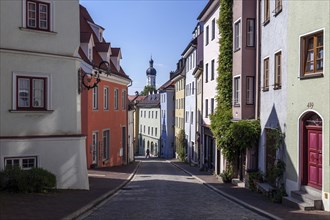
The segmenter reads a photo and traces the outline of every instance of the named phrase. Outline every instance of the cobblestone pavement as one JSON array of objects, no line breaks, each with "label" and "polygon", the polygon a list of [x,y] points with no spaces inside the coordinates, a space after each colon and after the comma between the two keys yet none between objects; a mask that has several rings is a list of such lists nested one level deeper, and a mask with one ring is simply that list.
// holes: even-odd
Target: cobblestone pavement
[{"label": "cobblestone pavement", "polygon": [[144,160],[141,164],[135,176],[130,183],[117,193],[86,214],[80,217],[80,219],[265,219],[265,218],[223,197],[204,186],[197,180],[172,165],[168,162],[159,160]]}]

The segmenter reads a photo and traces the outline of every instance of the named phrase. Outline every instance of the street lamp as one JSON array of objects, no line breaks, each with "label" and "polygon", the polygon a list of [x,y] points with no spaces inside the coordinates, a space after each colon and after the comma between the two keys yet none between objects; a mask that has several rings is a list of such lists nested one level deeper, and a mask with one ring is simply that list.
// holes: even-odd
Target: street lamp
[{"label": "street lamp", "polygon": [[[89,74],[84,73],[82,77],[82,82],[83,86],[87,88],[88,90],[97,87],[97,86],[101,80],[100,78],[100,74],[105,70],[106,72],[104,73],[108,76],[110,76],[110,63],[106,61],[103,61],[99,64],[98,69],[93,72],[95,73]],[[106,68],[102,69],[101,69],[103,64],[104,66],[105,64]]]}]

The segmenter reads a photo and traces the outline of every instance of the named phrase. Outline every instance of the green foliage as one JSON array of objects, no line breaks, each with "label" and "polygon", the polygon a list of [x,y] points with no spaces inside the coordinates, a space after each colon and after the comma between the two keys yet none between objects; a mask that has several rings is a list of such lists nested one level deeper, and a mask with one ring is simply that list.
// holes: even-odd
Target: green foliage
[{"label": "green foliage", "polygon": [[144,87],[144,89],[140,94],[141,96],[145,96],[150,94],[151,91],[153,93],[157,90],[152,86],[148,85]]},{"label": "green foliage", "polygon": [[267,142],[272,149],[277,150],[281,147],[284,141],[285,135],[286,134],[282,133],[280,129],[276,128],[277,129],[269,129],[269,131],[267,133]]},{"label": "green foliage", "polygon": [[218,148],[221,148],[224,155],[229,162],[233,161],[236,152],[231,151],[233,140],[231,123],[232,115],[231,103],[232,97],[232,35],[233,37],[232,28],[232,0],[224,0],[220,1],[220,5],[221,11],[219,15],[219,19],[217,23],[219,27],[220,37],[219,42],[220,46],[219,51],[218,67],[217,90],[217,107],[214,114],[211,117],[211,129],[216,139]]},{"label": "green foliage", "polygon": [[258,182],[262,182],[263,180],[263,176],[261,172],[259,171],[255,171],[253,172],[249,172],[248,176],[248,180],[249,188],[251,191],[256,191],[257,189],[256,185]]},{"label": "green foliage", "polygon": [[284,174],[286,165],[285,164],[282,160],[278,159],[272,167],[268,170],[266,174],[266,178],[270,185],[275,186],[275,187],[279,186]]},{"label": "green foliage", "polygon": [[283,183],[281,186],[282,187],[277,188],[274,194],[273,193],[272,201],[275,203],[282,203],[282,198],[285,196],[287,196],[287,194]]},{"label": "green foliage", "polygon": [[232,180],[234,176],[234,174],[231,167],[227,167],[227,169],[220,174],[220,178],[221,177],[223,182],[226,183],[230,183]]},{"label": "green foliage", "polygon": [[43,192],[55,187],[56,183],[56,179],[55,175],[44,169],[40,168],[33,168],[29,170],[23,170],[16,166],[12,167],[7,167],[4,171],[0,172],[0,190],[5,190],[13,192]]},{"label": "green foliage", "polygon": [[259,120],[243,120],[236,122],[232,123],[232,127],[233,143],[234,144],[236,148],[238,148],[242,151],[258,145],[258,142],[261,130]]},{"label": "green foliage", "polygon": [[180,160],[183,161],[185,160],[185,131],[182,129],[181,129],[178,135],[177,143],[176,147],[176,151],[178,155]]}]

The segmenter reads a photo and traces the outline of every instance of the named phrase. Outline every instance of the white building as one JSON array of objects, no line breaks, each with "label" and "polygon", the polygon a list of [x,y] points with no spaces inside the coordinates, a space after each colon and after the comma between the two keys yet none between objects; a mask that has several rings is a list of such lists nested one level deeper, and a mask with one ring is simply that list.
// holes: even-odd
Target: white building
[{"label": "white building", "polygon": [[186,70],[185,91],[185,135],[187,142],[187,158],[189,162],[197,163],[196,138],[196,84],[196,80],[193,74],[196,67],[196,57],[197,59],[196,53],[197,39],[195,36],[187,46],[181,55],[186,61],[186,65],[185,72]]},{"label": "white building", "polygon": [[138,138],[139,144],[139,155],[145,155],[147,149],[149,149],[151,155],[159,157],[160,135],[161,137],[160,116],[161,118],[160,109],[160,94],[150,94],[144,99],[140,101],[137,105],[139,109],[139,134]]},{"label": "white building", "polygon": [[79,44],[79,1],[61,1],[49,0],[37,1],[24,0],[20,1],[0,1],[0,120],[0,170],[9,165],[18,165],[25,169],[29,169],[33,167],[40,167],[48,170],[56,175],[58,188],[85,189],[89,188],[86,164],[85,137],[81,135],[81,121],[80,96],[78,92],[78,71],[80,64],[77,55]]},{"label": "white building", "polygon": [[203,56],[203,62],[204,66],[203,71],[203,101],[203,112],[202,139],[204,156],[203,160],[205,165],[207,165],[209,169],[215,170],[218,174],[222,168],[223,164],[220,166],[221,161],[224,161],[221,158],[220,151],[216,151],[216,146],[215,139],[210,129],[211,120],[209,116],[214,113],[216,106],[216,99],[215,97],[217,93],[217,70],[218,66],[219,46],[219,32],[218,28],[217,21],[219,17],[220,5],[219,1],[214,1],[210,0],[200,14],[197,19],[203,24],[204,41]]}]

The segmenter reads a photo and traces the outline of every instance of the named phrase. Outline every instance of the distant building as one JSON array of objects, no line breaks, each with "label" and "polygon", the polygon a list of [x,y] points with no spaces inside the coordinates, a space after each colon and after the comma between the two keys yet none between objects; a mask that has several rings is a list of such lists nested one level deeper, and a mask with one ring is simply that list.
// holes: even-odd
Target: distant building
[{"label": "distant building", "polygon": [[161,132],[160,121],[161,117],[160,112],[160,94],[150,94],[138,103],[136,104],[139,109],[139,155],[145,155],[146,150],[149,149],[151,155],[158,157],[160,152],[160,140]]},{"label": "distant building", "polygon": [[161,118],[160,117],[161,129],[161,136],[160,155],[162,158],[166,158],[169,159],[174,157],[175,155],[174,136],[174,127],[175,109],[174,111],[175,106],[175,102],[174,98],[175,94],[175,87],[173,82],[169,80],[169,81],[165,82],[159,89],[160,96]]}]

